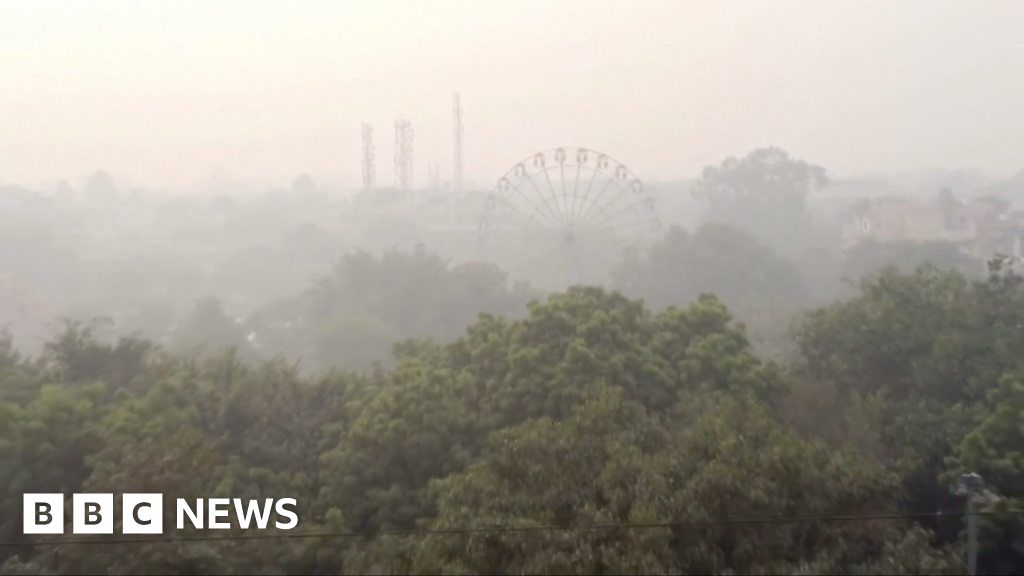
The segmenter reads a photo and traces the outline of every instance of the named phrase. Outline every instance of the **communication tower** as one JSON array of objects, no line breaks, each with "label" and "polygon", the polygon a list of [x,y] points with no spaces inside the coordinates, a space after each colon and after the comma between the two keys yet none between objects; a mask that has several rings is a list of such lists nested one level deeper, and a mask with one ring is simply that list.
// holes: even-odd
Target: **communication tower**
[{"label": "communication tower", "polygon": [[413,138],[414,134],[411,122],[406,119],[395,120],[394,164],[395,172],[395,187],[402,190],[410,190],[413,184]]},{"label": "communication tower", "polygon": [[454,91],[453,96],[453,170],[452,189],[458,192],[462,190],[463,184],[462,140],[463,131],[462,116],[462,111],[460,101],[460,94]]},{"label": "communication tower", "polygon": [[362,125],[362,180],[363,190],[369,190],[373,188],[375,184],[375,150],[373,140],[373,128],[369,124],[364,122]]}]

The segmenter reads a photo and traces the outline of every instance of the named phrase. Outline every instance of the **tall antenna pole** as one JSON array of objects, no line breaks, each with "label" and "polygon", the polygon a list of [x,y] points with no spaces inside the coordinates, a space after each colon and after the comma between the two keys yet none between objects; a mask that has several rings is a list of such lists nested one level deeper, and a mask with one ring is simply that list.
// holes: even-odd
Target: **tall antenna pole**
[{"label": "tall antenna pole", "polygon": [[453,96],[453,175],[452,187],[455,192],[462,191],[463,185],[462,141],[463,128],[462,121],[462,112],[460,102],[460,94],[454,91]]},{"label": "tall antenna pole", "polygon": [[402,190],[408,190],[412,187],[413,173],[413,130],[411,122],[406,119],[395,120],[395,146],[394,155],[395,177],[395,187]]},{"label": "tall antenna pole", "polygon": [[375,166],[374,162],[375,156],[375,150],[373,140],[373,131],[372,126],[364,122],[362,126],[362,180],[363,190],[369,190],[373,188],[375,184]]}]

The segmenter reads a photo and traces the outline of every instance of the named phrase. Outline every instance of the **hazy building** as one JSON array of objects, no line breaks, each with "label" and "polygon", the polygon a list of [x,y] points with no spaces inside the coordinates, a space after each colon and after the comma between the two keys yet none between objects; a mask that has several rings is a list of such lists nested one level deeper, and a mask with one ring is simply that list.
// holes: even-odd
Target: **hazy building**
[{"label": "hazy building", "polygon": [[1010,203],[997,198],[982,198],[966,201],[959,199],[946,189],[931,198],[886,198],[866,200],[852,208],[842,230],[844,249],[867,240],[882,242],[910,241],[915,242],[947,242],[959,245],[967,253],[979,258],[986,259],[998,253],[1019,257],[1021,253],[1021,237],[1024,232],[1024,211],[1010,209]]}]

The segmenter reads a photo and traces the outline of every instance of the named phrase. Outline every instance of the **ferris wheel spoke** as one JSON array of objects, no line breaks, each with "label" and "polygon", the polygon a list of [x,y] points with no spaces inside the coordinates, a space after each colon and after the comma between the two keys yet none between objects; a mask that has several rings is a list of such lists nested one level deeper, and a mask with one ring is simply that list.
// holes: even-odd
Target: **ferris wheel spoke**
[{"label": "ferris wheel spoke", "polygon": [[[638,217],[625,222],[616,224],[614,228],[621,232],[628,232],[637,231],[636,236],[639,236],[646,232],[656,230],[658,226],[652,221],[648,221],[641,215],[636,216]],[[592,225],[577,232],[577,239],[595,238],[601,236],[602,228],[600,225]],[[635,234],[626,234],[630,236]]]},{"label": "ferris wheel spoke", "polygon": [[525,176],[530,185],[544,206],[551,215],[555,225],[562,221],[559,211],[557,209],[557,205],[553,208],[551,203],[546,195],[542,193],[534,181],[531,175],[527,173]]},{"label": "ferris wheel spoke", "polygon": [[618,183],[625,183],[625,185],[621,185],[618,194],[610,201],[602,205],[596,199],[594,204],[597,205],[596,214],[607,212],[607,210],[619,202],[622,197],[631,192],[642,197],[642,200],[647,200],[644,197],[642,183],[637,179],[628,180],[628,172],[621,164],[616,170],[614,181]]},{"label": "ferris wheel spoke", "polygon": [[570,208],[570,199],[566,190],[565,171],[564,154],[559,164],[560,185],[562,193],[562,199],[568,216],[567,220],[571,225],[572,221],[572,212]]},{"label": "ferris wheel spoke", "polygon": [[[525,222],[532,223],[542,226],[547,226],[548,224],[544,221],[523,210],[515,204],[510,202],[503,203],[503,208],[515,213],[517,215]],[[490,223],[488,221],[488,227],[490,227]]]},{"label": "ferris wheel spoke", "polygon": [[[534,203],[529,200],[528,196],[519,189],[516,185],[509,182],[509,184],[523,200],[527,204],[544,220],[551,220],[552,225],[557,223],[553,220],[542,211],[536,207]],[[519,210],[513,205],[509,204],[520,213],[524,213]]]},{"label": "ferris wheel spoke", "polygon": [[548,172],[548,167],[544,165],[543,172],[548,188],[554,203],[561,217],[559,221],[565,223],[566,219],[560,203],[558,195],[555,191]]},{"label": "ferris wheel spoke", "polygon": [[[560,199],[560,203],[566,214],[566,223],[571,224],[572,215],[569,208],[570,204],[568,194],[566,190],[565,172],[565,168],[567,157],[567,153],[565,148],[559,148],[554,150],[553,155],[553,159],[558,165],[559,169],[558,173],[559,181],[559,186],[561,190]],[[550,177],[546,171],[550,187]]]},{"label": "ferris wheel spoke", "polygon": [[569,208],[569,197],[566,191],[565,180],[565,171],[564,158],[563,161],[559,162],[559,176],[562,201],[567,213],[567,222],[572,223],[572,217],[571,211]]},{"label": "ferris wheel spoke", "polygon": [[536,193],[537,197],[540,198],[544,205],[552,215],[552,216],[556,223],[556,225],[564,221],[554,195],[545,195],[540,189],[534,181],[532,175],[526,174],[525,176],[530,185]]},{"label": "ferris wheel spoke", "polygon": [[[549,218],[535,205],[526,194],[521,191],[506,175],[498,183],[497,190],[490,195],[485,204],[486,213],[484,219],[499,205],[511,208],[517,212],[523,213],[516,204],[509,199],[509,188],[513,189],[523,201],[527,205],[539,216],[538,222],[542,223]],[[523,215],[533,220],[533,217],[526,214]]]},{"label": "ferris wheel spoke", "polygon": [[570,220],[575,222],[578,199],[578,191],[581,167],[578,162],[576,165],[576,173],[573,184],[572,201],[570,212]]},{"label": "ferris wheel spoke", "polygon": [[603,218],[587,226],[593,228],[599,227],[608,222],[613,218],[634,209],[641,207],[646,201],[646,199],[641,199],[614,213],[608,214]]},{"label": "ferris wheel spoke", "polygon": [[608,178],[603,185],[588,204],[586,209],[579,219],[581,223],[585,222],[590,216],[593,211],[600,205],[600,201],[605,195],[608,189],[615,181],[613,178]]},{"label": "ferris wheel spoke", "polygon": [[[601,153],[589,149],[564,147],[537,153],[516,164],[499,182],[497,188],[485,208],[481,230],[492,230],[492,234],[510,232],[517,227],[530,238],[560,238],[567,243],[565,249],[572,251],[579,249],[571,239],[588,237],[588,242],[600,242],[609,239],[628,241],[641,238],[658,227],[657,218],[653,213],[653,203],[640,181],[633,176],[625,165]],[[500,212],[505,215],[492,221],[488,215]],[[497,227],[487,225],[492,222],[504,223]]]},{"label": "ferris wheel spoke", "polygon": [[531,219],[536,220],[540,223],[545,223],[551,219],[544,211],[537,207],[535,203],[530,200],[529,196],[521,190],[507,178],[503,178],[499,185],[499,191],[507,193],[509,188],[515,191],[516,193],[530,209],[537,214],[538,218],[534,218],[528,214],[526,214],[513,202],[507,199],[503,196],[500,197],[502,204]]},{"label": "ferris wheel spoke", "polygon": [[607,215],[612,208],[617,205],[620,201],[628,192],[628,190],[624,188],[620,188],[615,196],[609,201],[602,205],[598,205],[593,211],[592,209],[590,216],[581,224],[584,226],[594,223],[594,218],[599,218],[603,215]]},{"label": "ferris wheel spoke", "polygon": [[574,221],[582,217],[585,212],[590,206],[587,202],[589,198],[591,190],[598,174],[603,169],[599,163],[591,172],[591,176],[586,189],[582,196],[578,214],[574,216]]}]

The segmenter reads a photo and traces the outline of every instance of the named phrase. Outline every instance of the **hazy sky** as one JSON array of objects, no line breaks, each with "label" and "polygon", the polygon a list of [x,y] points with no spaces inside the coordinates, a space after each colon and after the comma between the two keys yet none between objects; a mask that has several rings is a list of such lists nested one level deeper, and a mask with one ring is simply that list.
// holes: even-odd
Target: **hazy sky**
[{"label": "hazy sky", "polygon": [[468,177],[489,184],[523,155],[559,145],[586,145],[620,158],[644,179],[693,177],[704,165],[772,143],[840,173],[968,167],[1006,175],[1024,168],[1024,1],[841,1],[523,1],[343,2],[0,0],[0,183],[46,184],[64,176],[75,183],[95,168],[107,168],[122,184],[207,190],[211,182],[243,181],[253,185],[284,184],[304,172],[320,182],[358,185],[360,122],[376,126],[378,182],[391,183],[393,120],[403,115],[414,122],[416,181],[426,182],[428,162],[439,162],[446,177],[451,167],[451,91],[460,90],[465,112],[465,160]]}]

